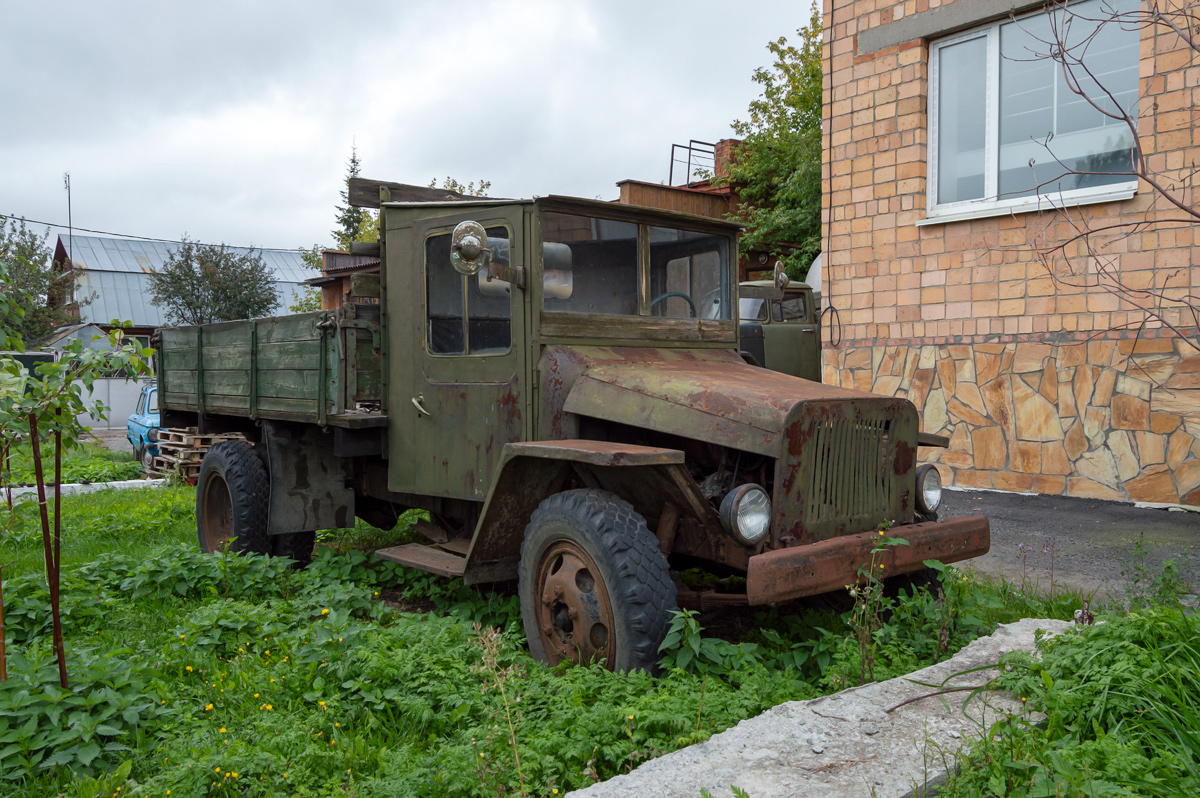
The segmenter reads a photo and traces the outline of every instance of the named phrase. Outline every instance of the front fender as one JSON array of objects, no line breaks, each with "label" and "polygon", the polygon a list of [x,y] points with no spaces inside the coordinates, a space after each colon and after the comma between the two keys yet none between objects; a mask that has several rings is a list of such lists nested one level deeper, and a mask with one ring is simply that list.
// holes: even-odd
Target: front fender
[{"label": "front fender", "polygon": [[653,525],[668,502],[675,505],[682,515],[697,519],[703,524],[720,523],[684,465],[684,453],[678,450],[591,440],[561,440],[529,443],[510,443],[505,446],[468,552],[464,578],[467,584],[515,579],[521,546],[528,519],[543,500],[562,490],[573,475],[586,486],[606,490],[629,502]]}]

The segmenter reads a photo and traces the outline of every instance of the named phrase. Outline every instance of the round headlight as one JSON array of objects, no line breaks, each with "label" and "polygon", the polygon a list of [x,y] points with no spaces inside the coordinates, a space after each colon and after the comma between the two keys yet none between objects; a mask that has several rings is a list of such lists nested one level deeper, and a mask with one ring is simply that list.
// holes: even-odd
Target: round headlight
[{"label": "round headlight", "polygon": [[157,442],[158,438],[158,428],[151,428],[147,433],[147,437],[150,442]]},{"label": "round headlight", "polygon": [[722,525],[729,535],[744,546],[753,546],[763,539],[770,529],[771,510],[769,497],[763,488],[755,484],[743,484],[727,494],[722,502],[719,514]]},{"label": "round headlight", "polygon": [[918,467],[916,476],[917,486],[917,506],[921,513],[930,514],[936,512],[940,505],[942,498],[942,488],[939,470],[932,463]]}]

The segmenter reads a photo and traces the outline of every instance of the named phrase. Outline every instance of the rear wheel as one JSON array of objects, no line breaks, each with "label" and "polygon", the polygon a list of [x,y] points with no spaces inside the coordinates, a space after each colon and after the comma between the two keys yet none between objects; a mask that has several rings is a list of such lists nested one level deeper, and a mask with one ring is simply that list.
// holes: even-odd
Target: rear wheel
[{"label": "rear wheel", "polygon": [[267,534],[267,510],[269,499],[269,482],[266,469],[249,444],[243,441],[223,441],[212,446],[204,458],[197,481],[196,508],[198,539],[201,550],[210,553],[221,551],[228,545],[230,550],[239,553],[272,554],[272,543]]},{"label": "rear wheel", "polygon": [[644,519],[628,503],[607,492],[596,490],[571,490],[546,498],[534,513],[525,532],[519,568],[519,588],[522,616],[532,655],[547,663],[599,661],[612,670],[655,670],[659,649],[676,606],[676,589],[657,544]]},{"label": "rear wheel", "polygon": [[143,467],[147,471],[152,471],[154,464],[154,456],[150,451],[149,445],[147,445],[141,448],[137,455]]}]

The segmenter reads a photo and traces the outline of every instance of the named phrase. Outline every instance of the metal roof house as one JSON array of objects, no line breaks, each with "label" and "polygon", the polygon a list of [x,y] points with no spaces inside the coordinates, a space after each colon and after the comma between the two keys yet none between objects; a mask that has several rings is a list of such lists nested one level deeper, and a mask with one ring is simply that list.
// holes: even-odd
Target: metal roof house
[{"label": "metal roof house", "polygon": [[[54,261],[78,273],[72,300],[78,302],[89,301],[79,307],[79,322],[107,329],[113,319],[132,322],[132,332],[145,334],[166,323],[160,308],[152,304],[148,273],[161,268],[178,245],[171,243],[133,240],[98,236],[60,235],[55,246]],[[303,262],[300,252],[295,250],[256,249],[274,274],[279,301],[275,311],[285,311],[294,295],[302,292],[313,273]],[[231,251],[241,254],[249,252],[247,248],[229,247]]]}]

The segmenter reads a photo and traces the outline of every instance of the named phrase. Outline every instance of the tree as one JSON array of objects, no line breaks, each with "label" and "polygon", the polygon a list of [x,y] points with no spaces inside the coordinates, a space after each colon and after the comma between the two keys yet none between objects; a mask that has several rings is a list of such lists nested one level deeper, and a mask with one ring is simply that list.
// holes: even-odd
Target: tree
[{"label": "tree", "polygon": [[[485,192],[491,187],[491,181],[480,180],[477,189],[475,182],[463,184],[453,178],[447,176],[443,182],[441,188],[452,191],[465,196],[472,196],[481,197],[486,196]],[[434,179],[429,182],[428,188],[437,188],[437,181]]]},{"label": "tree", "polygon": [[331,233],[340,249],[348,251],[352,242],[361,240],[360,235],[367,215],[362,208],[351,205],[349,201],[348,190],[349,180],[358,177],[360,173],[361,163],[357,156],[356,148],[352,146],[352,152],[348,162],[346,186],[340,193],[343,205],[337,206],[336,222],[338,226]]},{"label": "tree", "polygon": [[13,335],[28,344],[45,336],[61,325],[76,320],[71,309],[73,274],[59,272],[53,263],[51,249],[48,245],[49,230],[40,236],[26,226],[25,220],[9,218],[0,222],[0,261],[6,265],[7,279],[0,283],[0,291],[10,305],[20,309],[20,317],[11,326]]},{"label": "tree", "polygon": [[821,126],[822,96],[821,17],[814,4],[808,24],[797,30],[798,46],[790,45],[784,36],[767,45],[775,60],[771,67],[756,70],[752,79],[762,87],[762,96],[750,103],[748,120],[733,122],[733,130],[743,139],[726,176],[719,183],[735,186],[741,202],[732,216],[747,226],[741,246],[776,253],[792,276],[802,279],[821,247]]},{"label": "tree", "polygon": [[153,304],[164,308],[164,314],[170,323],[182,325],[193,325],[266,316],[275,309],[279,301],[272,273],[259,253],[253,249],[239,254],[224,244],[214,245],[198,243],[184,235],[180,246],[171,253],[161,271],[150,272],[149,277]]},{"label": "tree", "polygon": [[[58,359],[38,365],[34,373],[28,373],[16,359],[0,356],[0,448],[6,457],[10,447],[24,439],[31,443],[51,611],[53,640],[61,688],[68,689],[68,682],[59,599],[61,548],[61,505],[60,498],[62,451],[76,445],[84,428],[78,419],[85,411],[96,418],[105,418],[106,407],[98,398],[89,403],[82,398],[84,388],[90,392],[95,380],[102,377],[124,375],[128,380],[149,373],[148,360],[152,350],[138,348],[124,339],[123,330],[119,328],[109,334],[110,349],[86,348],[82,340],[76,339],[63,349]],[[47,499],[41,447],[44,438],[53,439],[53,524]],[[11,324],[15,317],[7,312],[10,299],[0,299],[0,341],[11,342],[16,336]],[[0,678],[6,673],[2,614],[0,616]],[[9,275],[6,264],[0,262],[0,282]]]},{"label": "tree", "polygon": [[[1051,134],[1038,141],[1048,154],[1044,165],[1030,161],[1031,170],[1052,163],[1054,175],[1038,183],[1039,194],[1071,175],[1105,179],[1122,176],[1138,181],[1143,210],[1097,220],[1085,209],[1060,205],[1039,228],[1026,234],[1026,246],[1053,280],[1061,286],[1103,291],[1118,297],[1130,320],[1124,327],[1141,331],[1151,321],[1172,331],[1195,350],[1200,351],[1200,300],[1186,264],[1173,270],[1130,271],[1121,269],[1121,253],[1141,250],[1148,237],[1162,241],[1200,243],[1200,210],[1196,204],[1197,169],[1194,147],[1159,152],[1140,132],[1139,115],[1151,131],[1171,122],[1160,114],[1159,97],[1124,107],[1100,75],[1104,66],[1087,57],[1091,45],[1104,27],[1112,24],[1126,30],[1149,31],[1159,54],[1187,53],[1182,63],[1194,63],[1200,52],[1200,10],[1193,4],[1156,0],[1119,6],[1106,3],[1088,14],[1061,0],[1055,0],[1048,10],[1049,34],[1037,38],[1040,44],[1029,60],[1049,60],[1057,66],[1063,86],[1098,114],[1129,133],[1132,143],[1122,164],[1110,159],[1065,159]],[[1182,85],[1197,73],[1194,66],[1176,74]],[[1178,113],[1193,119],[1193,108],[1189,99]]]}]

